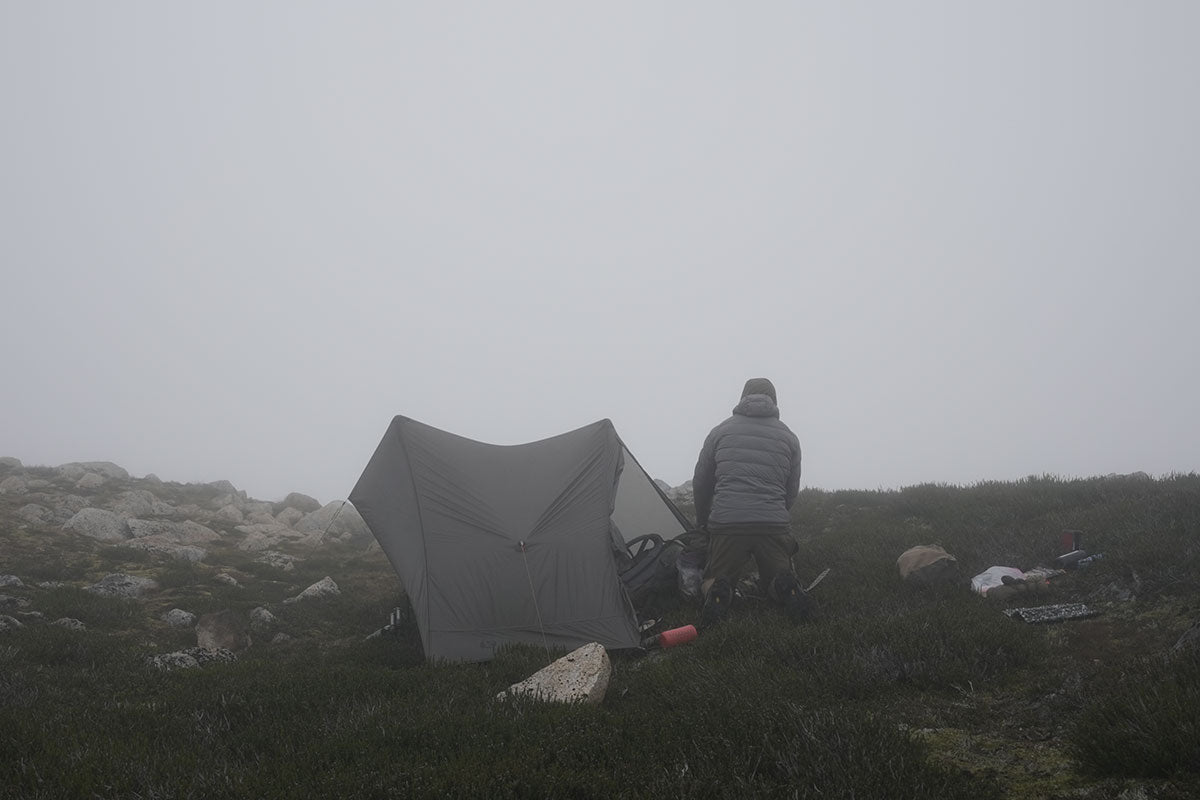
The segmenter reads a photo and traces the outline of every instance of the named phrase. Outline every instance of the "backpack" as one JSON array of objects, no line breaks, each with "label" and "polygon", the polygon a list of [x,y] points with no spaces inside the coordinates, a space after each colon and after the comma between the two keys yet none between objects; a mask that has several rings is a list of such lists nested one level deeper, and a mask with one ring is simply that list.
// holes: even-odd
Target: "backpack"
[{"label": "backpack", "polygon": [[618,567],[619,575],[635,608],[639,606],[648,598],[662,591],[675,589],[677,581],[676,561],[684,548],[683,544],[675,540],[665,541],[657,533],[637,537],[626,544],[627,551],[619,561]]}]

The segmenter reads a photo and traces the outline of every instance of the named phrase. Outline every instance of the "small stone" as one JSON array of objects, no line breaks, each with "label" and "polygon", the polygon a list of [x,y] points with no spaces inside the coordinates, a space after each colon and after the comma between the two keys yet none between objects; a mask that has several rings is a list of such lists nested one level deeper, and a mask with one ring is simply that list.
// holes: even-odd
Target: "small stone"
[{"label": "small stone", "polygon": [[242,586],[235,577],[226,573],[217,574],[213,579],[214,581],[235,588],[239,588]]},{"label": "small stone", "polygon": [[53,625],[69,629],[70,630],[85,630],[87,625],[78,619],[65,617],[64,618],[60,618],[51,623]]},{"label": "small stone", "polygon": [[194,625],[196,621],[196,615],[192,613],[178,608],[174,608],[162,615],[162,619],[171,627],[190,627]]},{"label": "small stone", "polygon": [[25,585],[20,578],[14,575],[0,575],[0,587],[25,587]]},{"label": "small stone", "polygon": [[260,633],[265,633],[278,622],[277,617],[266,608],[261,606],[253,609],[250,613],[250,624],[253,631]]}]

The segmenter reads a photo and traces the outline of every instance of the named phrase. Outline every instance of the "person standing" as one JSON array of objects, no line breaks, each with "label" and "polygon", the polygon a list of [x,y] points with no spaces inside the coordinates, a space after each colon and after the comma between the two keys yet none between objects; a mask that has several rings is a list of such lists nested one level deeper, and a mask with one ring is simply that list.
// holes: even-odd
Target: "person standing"
[{"label": "person standing", "polygon": [[801,471],[801,448],[797,437],[780,418],[775,387],[767,378],[752,378],[745,383],[742,395],[731,416],[712,429],[704,441],[692,479],[698,527],[709,532],[709,554],[704,576],[704,603],[700,619],[701,626],[718,621],[732,605],[735,585],[752,556],[767,596],[781,604],[790,617],[797,620],[807,619],[816,609],[792,572],[791,557],[798,548],[790,533],[790,509],[798,494]]}]

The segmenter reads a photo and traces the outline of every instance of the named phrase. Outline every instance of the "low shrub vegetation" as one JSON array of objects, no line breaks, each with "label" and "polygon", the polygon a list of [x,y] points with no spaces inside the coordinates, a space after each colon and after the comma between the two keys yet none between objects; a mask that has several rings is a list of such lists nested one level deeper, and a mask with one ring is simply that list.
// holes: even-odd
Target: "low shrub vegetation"
[{"label": "low shrub vegetation", "polygon": [[[49,620],[66,615],[86,622],[84,632],[33,623],[0,634],[0,798],[463,797],[1095,798],[1200,796],[1200,653],[1171,647],[1194,619],[1200,576],[1200,477],[1063,479],[1046,476],[966,487],[925,485],[892,492],[804,492],[796,508],[797,568],[805,584],[827,566],[831,571],[814,594],[822,609],[816,622],[795,626],[766,601],[743,597],[724,621],[687,646],[667,650],[611,653],[614,677],[599,706],[561,706],[495,696],[557,656],[533,646],[510,647],[486,664],[428,664],[397,580],[380,554],[334,547],[286,572],[240,558],[241,588],[215,584],[208,566],[151,563],[165,589],[152,614],[141,602],[101,597],[71,587],[21,590]],[[1104,559],[1058,579],[1042,602],[1085,601],[1102,614],[1091,619],[1051,625],[1022,624],[1000,613],[1010,604],[981,599],[964,586],[971,575],[994,564],[1030,568],[1053,558],[1062,529],[1084,530],[1085,545]],[[269,605],[290,642],[252,645],[236,662],[168,672],[147,667],[146,657],[180,647],[183,635],[157,618],[173,602],[195,612]],[[900,583],[894,559],[910,545],[940,543],[960,559],[960,583],[923,589]],[[668,592],[646,606],[662,629],[696,621],[696,606]],[[343,593],[321,601],[280,602],[328,574]],[[398,605],[403,613],[395,635],[366,639]],[[143,560],[105,548],[104,566],[143,568]]]}]

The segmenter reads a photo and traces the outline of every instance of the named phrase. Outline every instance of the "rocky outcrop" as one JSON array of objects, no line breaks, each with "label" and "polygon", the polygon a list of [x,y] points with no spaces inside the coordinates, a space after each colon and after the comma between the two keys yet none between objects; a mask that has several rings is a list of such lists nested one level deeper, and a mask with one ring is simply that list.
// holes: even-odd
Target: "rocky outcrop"
[{"label": "rocky outcrop", "polygon": [[14,587],[23,588],[25,585],[21,579],[15,575],[7,574],[5,575],[0,575],[0,588],[9,587]]},{"label": "rocky outcrop", "polygon": [[513,685],[497,695],[498,699],[522,695],[549,702],[597,704],[603,700],[611,678],[611,663],[603,646],[597,643],[590,643],[571,652],[536,673],[524,681]]}]

